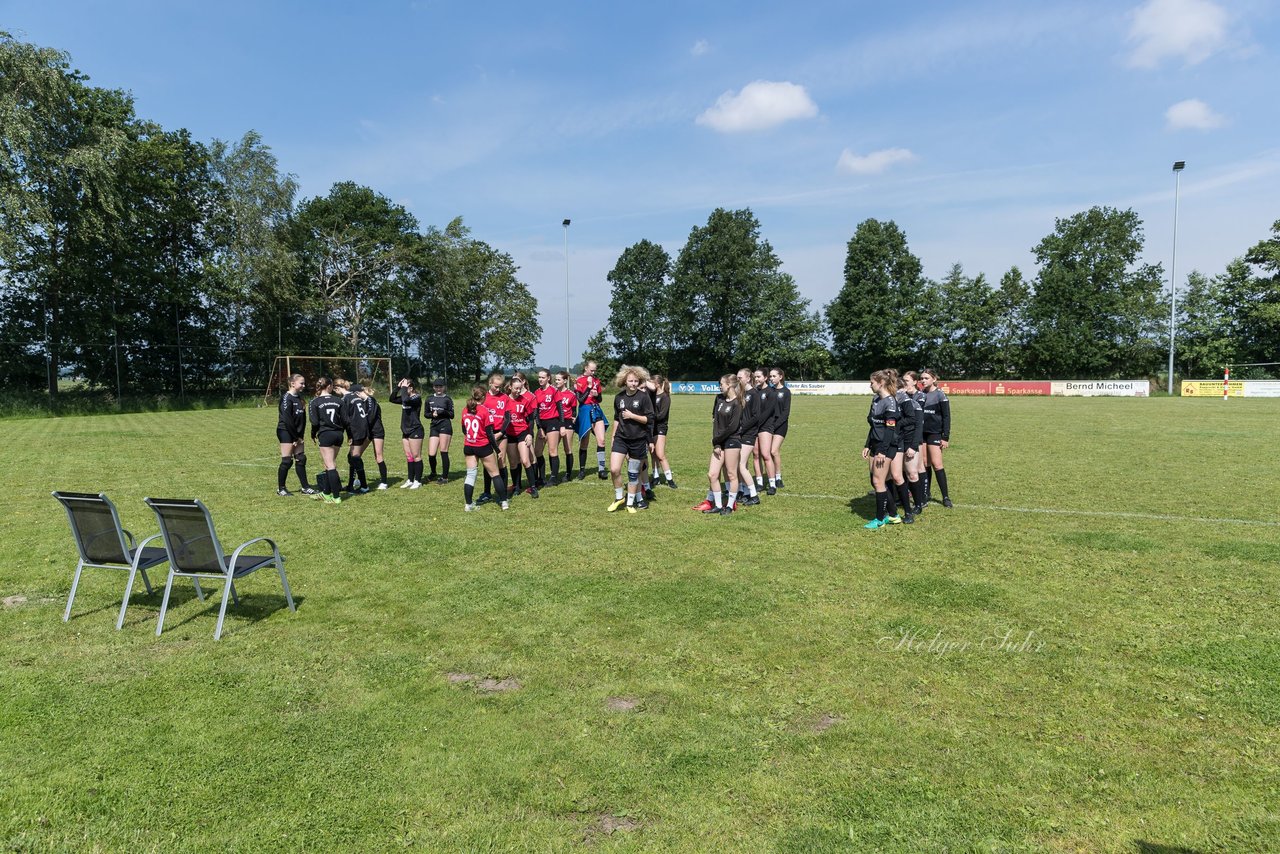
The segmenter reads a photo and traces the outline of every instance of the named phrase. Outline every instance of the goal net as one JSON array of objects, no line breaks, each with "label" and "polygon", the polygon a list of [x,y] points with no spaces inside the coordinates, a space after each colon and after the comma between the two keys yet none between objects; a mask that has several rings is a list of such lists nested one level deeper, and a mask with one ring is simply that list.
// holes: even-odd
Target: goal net
[{"label": "goal net", "polygon": [[288,386],[289,376],[300,373],[306,380],[304,394],[309,397],[312,393],[315,381],[322,376],[332,379],[345,378],[353,384],[358,383],[375,390],[377,396],[385,400],[393,386],[391,359],[387,357],[354,356],[302,355],[283,355],[275,357],[264,395],[264,405],[274,403]]}]

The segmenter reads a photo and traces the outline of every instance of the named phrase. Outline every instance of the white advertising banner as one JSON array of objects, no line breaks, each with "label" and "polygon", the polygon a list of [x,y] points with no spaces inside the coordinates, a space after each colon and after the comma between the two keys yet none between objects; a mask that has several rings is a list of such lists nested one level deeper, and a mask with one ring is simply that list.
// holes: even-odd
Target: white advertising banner
[{"label": "white advertising banner", "polygon": [[1148,397],[1150,393],[1150,384],[1148,380],[1110,380],[1106,381],[1052,381],[1051,394],[1055,396],[1109,396],[1132,397]]},{"label": "white advertising banner", "polygon": [[1258,398],[1280,398],[1280,380],[1244,380],[1243,385],[1243,396],[1247,398],[1251,397]]},{"label": "white advertising banner", "polygon": [[855,395],[866,396],[871,394],[870,383],[865,381],[859,382],[793,382],[787,381],[787,385],[791,390],[793,394],[820,395]]}]

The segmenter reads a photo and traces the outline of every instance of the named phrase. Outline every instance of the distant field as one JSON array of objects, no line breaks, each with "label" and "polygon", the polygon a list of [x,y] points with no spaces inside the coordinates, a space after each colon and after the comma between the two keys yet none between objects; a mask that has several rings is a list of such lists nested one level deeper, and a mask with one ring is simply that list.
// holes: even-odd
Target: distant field
[{"label": "distant field", "polygon": [[[731,517],[704,517],[689,508],[705,493],[709,399],[677,398],[670,442],[678,483],[642,515],[605,514],[612,490],[594,478],[464,516],[459,447],[451,486],[373,493],[336,506],[276,496],[272,408],[6,421],[0,524],[0,845],[7,850],[565,850],[868,850],[1255,851],[1280,849],[1280,464],[1273,453],[1280,400],[956,399],[948,469],[955,509],[930,508],[917,525],[866,532],[865,399],[796,397],[784,457],[785,491]],[[284,609],[278,581],[264,571],[243,582],[220,643],[212,640],[217,607],[178,585],[162,637],[153,635],[160,597],[134,594],[124,631],[113,630],[124,576],[87,570],[70,623],[59,621],[76,559],[66,521],[50,490],[107,491],[137,535],[156,531],[143,496],[202,497],[229,547],[258,534],[279,539],[299,612]],[[387,443],[394,478],[405,472],[397,441]]]}]

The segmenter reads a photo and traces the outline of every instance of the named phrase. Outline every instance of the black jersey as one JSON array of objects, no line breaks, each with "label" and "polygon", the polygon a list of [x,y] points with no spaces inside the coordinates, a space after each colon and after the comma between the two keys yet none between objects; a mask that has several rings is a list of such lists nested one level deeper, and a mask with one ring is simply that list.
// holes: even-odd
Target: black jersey
[{"label": "black jersey", "polygon": [[371,438],[385,438],[385,432],[380,405],[374,397],[370,396],[365,401],[367,410],[368,434]]},{"label": "black jersey", "polygon": [[660,426],[668,424],[671,401],[670,394],[666,393],[656,393],[653,395],[654,415],[654,424]]},{"label": "black jersey", "polygon": [[922,440],[923,430],[923,412],[920,404],[913,395],[905,390],[899,390],[895,397],[900,417],[898,427],[900,447],[904,448],[908,446],[918,447]]},{"label": "black jersey", "polygon": [[763,400],[760,390],[753,387],[745,391],[743,397],[743,410],[740,431],[744,436],[754,436],[762,427]]},{"label": "black jersey", "polygon": [[346,422],[344,415],[342,400],[331,394],[314,397],[310,404],[309,411],[311,423],[311,436],[314,440],[320,432],[341,432],[345,430]]},{"label": "black jersey", "polygon": [[712,443],[714,447],[723,447],[728,440],[736,438],[740,435],[743,408],[741,402],[735,399],[730,399],[722,393],[717,395],[713,409],[713,432]]},{"label": "black jersey", "polygon": [[[654,407],[648,395],[639,391],[631,394],[624,390],[617,395],[614,402],[615,419],[617,426],[615,437],[630,443],[649,439],[649,429],[648,424],[654,420]],[[643,423],[630,419],[621,418],[621,412],[625,409],[635,414],[645,416],[647,422]]]},{"label": "black jersey", "polygon": [[407,397],[401,395],[401,390],[398,386],[390,395],[390,402],[402,405],[401,427],[402,433],[407,436],[412,433],[422,429],[420,414],[422,399],[416,392]]},{"label": "black jersey", "polygon": [[450,396],[433,394],[427,398],[424,404],[424,412],[430,415],[432,428],[437,430],[450,427],[450,423],[455,416],[453,401]]},{"label": "black jersey", "polygon": [[369,433],[368,412],[367,402],[356,393],[347,393],[343,398],[344,416],[346,420],[348,434],[351,438],[362,440],[368,437]]},{"label": "black jersey", "polygon": [[773,386],[766,385],[757,389],[758,403],[757,418],[760,432],[769,432],[773,413],[776,403]]},{"label": "black jersey", "polygon": [[773,403],[770,419],[766,428],[761,428],[776,434],[788,425],[791,402],[791,390],[784,385],[774,388],[771,397]]},{"label": "black jersey", "polygon": [[865,447],[875,454],[893,455],[898,449],[898,420],[899,414],[896,400],[892,397],[876,397],[872,402],[867,420],[870,427]]},{"label": "black jersey", "polygon": [[924,419],[924,433],[939,434],[943,440],[949,440],[951,417],[948,398],[942,390],[935,387],[932,391],[926,393],[923,405]]},{"label": "black jersey", "polygon": [[284,391],[281,396],[279,407],[278,431],[284,431],[296,440],[300,440],[305,436],[307,420],[307,412],[306,407],[299,396],[289,391]]}]

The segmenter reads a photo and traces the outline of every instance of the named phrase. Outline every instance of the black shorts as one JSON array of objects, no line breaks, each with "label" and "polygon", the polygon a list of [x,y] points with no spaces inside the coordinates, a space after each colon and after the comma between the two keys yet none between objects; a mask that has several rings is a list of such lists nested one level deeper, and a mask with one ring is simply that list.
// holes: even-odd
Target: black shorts
[{"label": "black shorts", "polygon": [[545,434],[550,434],[558,432],[564,426],[560,418],[545,419],[539,418],[538,421],[539,429]]},{"label": "black shorts", "polygon": [[479,458],[488,457],[494,453],[494,449],[492,445],[476,446],[464,445],[464,455]]},{"label": "black shorts", "polygon": [[509,437],[510,442],[517,443],[517,444],[521,442],[526,438],[530,436],[530,431],[527,429],[517,432],[512,432]]},{"label": "black shorts", "polygon": [[321,448],[330,447],[337,448],[342,446],[344,437],[344,433],[340,431],[321,431],[318,435],[318,443]]},{"label": "black shorts", "polygon": [[942,438],[940,433],[925,433],[924,436],[925,445],[940,446]]},{"label": "black shorts", "polygon": [[405,432],[402,434],[404,439],[409,439],[420,440],[424,438],[424,431],[422,427],[419,427],[409,432]]},{"label": "black shorts", "polygon": [[451,423],[446,422],[445,424],[439,426],[433,423],[430,428],[429,435],[432,437],[437,437],[443,435],[452,435],[453,431]]},{"label": "black shorts", "polygon": [[713,448],[719,447],[725,450],[737,449],[741,449],[742,445],[740,437],[731,437],[724,442],[723,445],[713,445]]},{"label": "black shorts", "polygon": [[655,432],[656,436],[664,436],[668,435],[668,422],[661,422],[656,425]]},{"label": "black shorts", "polygon": [[647,438],[642,438],[638,440],[628,441],[619,436],[614,436],[613,443],[611,449],[612,453],[619,453],[627,455],[629,458],[634,459],[642,460],[646,458],[648,453],[648,443]]},{"label": "black shorts", "polygon": [[746,446],[755,446],[759,431],[750,431],[752,432],[742,434],[740,438],[741,445]]},{"label": "black shorts", "polygon": [[370,438],[377,440],[385,440],[385,431],[382,425],[379,423],[372,428],[370,432]]},{"label": "black shorts", "polygon": [[293,437],[288,431],[278,428],[277,429],[277,437],[280,444],[295,444],[303,441],[302,437]]},{"label": "black shorts", "polygon": [[[884,454],[884,455],[888,461],[892,461],[899,453],[898,449],[893,449]],[[876,453],[873,451],[870,457],[874,460]]]},{"label": "black shorts", "polygon": [[349,433],[351,445],[355,446],[364,444],[369,438],[367,434],[363,434],[357,435]]},{"label": "black shorts", "polygon": [[786,437],[788,430],[788,422],[781,422],[783,423],[773,425],[772,429],[770,431],[773,435]]}]

